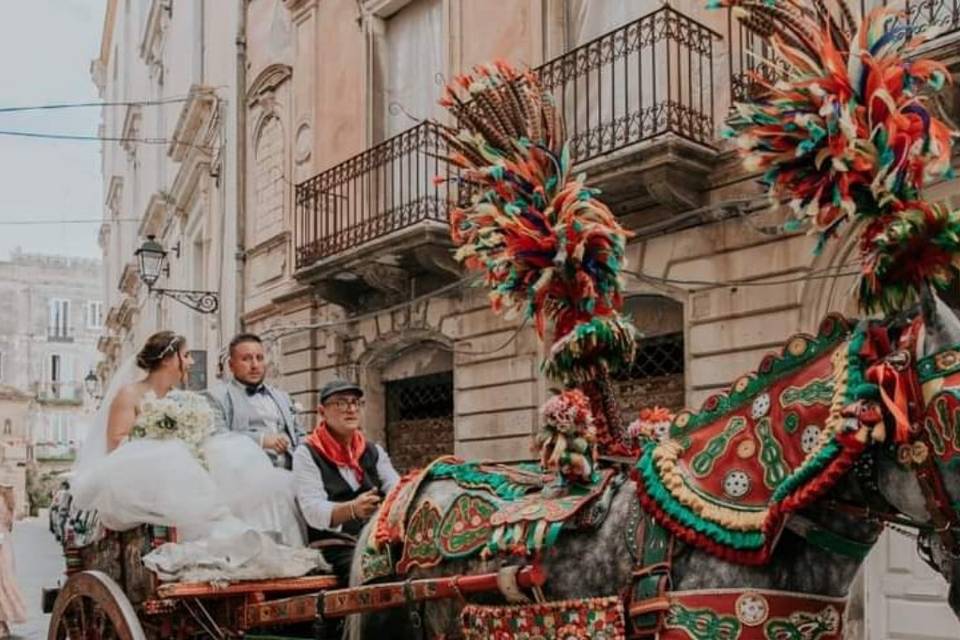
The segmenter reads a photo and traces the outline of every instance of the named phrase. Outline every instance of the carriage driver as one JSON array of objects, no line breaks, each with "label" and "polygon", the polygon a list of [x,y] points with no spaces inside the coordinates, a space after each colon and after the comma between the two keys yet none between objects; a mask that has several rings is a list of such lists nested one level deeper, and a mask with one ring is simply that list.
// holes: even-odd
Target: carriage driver
[{"label": "carriage driver", "polygon": [[[295,451],[293,457],[293,472],[297,500],[308,527],[308,542],[328,542],[321,546],[323,554],[345,584],[349,576],[352,552],[357,536],[365,523],[375,512],[382,498],[400,479],[383,447],[366,440],[362,430],[364,407],[363,391],[358,385],[342,380],[333,380],[321,389],[318,410],[318,421],[313,431]],[[342,540],[344,545],[328,546],[330,540]]]}]

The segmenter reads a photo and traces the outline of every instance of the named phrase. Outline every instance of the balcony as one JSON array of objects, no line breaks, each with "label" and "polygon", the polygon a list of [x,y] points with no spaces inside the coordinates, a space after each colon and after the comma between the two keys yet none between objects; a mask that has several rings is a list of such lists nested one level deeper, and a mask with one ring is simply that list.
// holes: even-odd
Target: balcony
[{"label": "balcony", "polygon": [[[732,12],[728,12],[729,69],[732,95],[735,100],[742,101],[758,93],[757,77],[770,81],[777,78],[777,67],[773,50],[752,26],[734,18]],[[901,7],[906,13],[911,27],[916,31],[936,29],[936,33],[932,40],[921,48],[923,56],[943,59],[955,72],[958,61],[956,51],[946,57],[937,51],[949,43],[955,44],[960,28],[960,0],[856,0],[850,3],[851,7],[859,6],[860,15],[864,15],[874,9],[883,6]]]},{"label": "balcony", "polygon": [[[603,188],[605,200],[617,211],[618,206],[681,208],[696,203],[717,153],[715,148],[714,45],[720,35],[667,6],[564,54],[534,70],[566,117],[572,155],[580,170],[588,170],[592,186]],[[369,307],[443,284],[460,273],[450,257],[447,223],[449,206],[460,196],[451,182],[434,185],[434,176],[451,177],[451,169],[441,158],[448,154],[436,123],[424,122],[297,185],[295,199],[296,278],[315,287],[321,296],[350,309]]]},{"label": "balcony", "polygon": [[67,462],[75,460],[77,452],[77,448],[74,444],[43,442],[34,445],[34,457],[39,462],[49,461],[50,462]]},{"label": "balcony", "polygon": [[65,382],[46,382],[42,383],[34,383],[33,388],[37,402],[44,404],[57,405],[74,405],[78,406],[83,404],[83,387],[81,383]]},{"label": "balcony", "polygon": [[442,277],[445,270],[451,277],[456,274],[455,264],[443,264],[444,256],[435,248],[449,246],[446,224],[448,206],[456,198],[449,184],[435,185],[432,179],[438,175],[450,176],[450,168],[439,158],[448,152],[435,123],[424,122],[296,186],[295,231],[297,277],[318,286],[324,296],[345,306],[356,306],[373,299],[406,293],[409,275],[424,274]]},{"label": "balcony", "polygon": [[50,326],[47,331],[47,342],[64,343],[72,343],[75,339],[74,331],[72,327],[68,328]]}]

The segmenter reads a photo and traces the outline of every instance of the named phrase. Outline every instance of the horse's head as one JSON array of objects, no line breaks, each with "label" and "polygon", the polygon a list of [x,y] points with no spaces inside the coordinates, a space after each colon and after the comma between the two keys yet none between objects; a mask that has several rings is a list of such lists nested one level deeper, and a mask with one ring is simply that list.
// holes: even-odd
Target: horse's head
[{"label": "horse's head", "polygon": [[[881,492],[893,506],[916,522],[923,523],[918,540],[924,558],[950,583],[949,604],[960,619],[960,321],[952,310],[932,293],[924,295],[921,307],[923,324],[915,339],[906,341],[916,357],[916,366],[901,387],[901,399],[893,398],[889,386],[884,399],[898,425],[890,446],[896,460],[881,464]],[[886,359],[891,372],[906,359],[896,352]]]}]

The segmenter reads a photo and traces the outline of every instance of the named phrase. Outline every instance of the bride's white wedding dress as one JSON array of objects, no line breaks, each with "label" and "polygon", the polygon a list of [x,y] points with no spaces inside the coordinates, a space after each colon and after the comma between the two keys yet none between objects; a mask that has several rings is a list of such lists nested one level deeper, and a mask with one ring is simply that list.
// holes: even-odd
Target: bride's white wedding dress
[{"label": "bride's white wedding dress", "polygon": [[202,443],[203,463],[184,440],[139,438],[126,441],[110,453],[105,453],[106,411],[101,410],[102,424],[94,423],[72,478],[73,505],[82,510],[96,510],[100,522],[108,529],[123,531],[144,523],[177,527],[181,543],[163,545],[143,559],[162,579],[215,580],[291,577],[325,566],[317,551],[302,548],[303,536],[294,501],[291,473],[274,467],[255,442],[239,434],[223,433],[206,438]]}]

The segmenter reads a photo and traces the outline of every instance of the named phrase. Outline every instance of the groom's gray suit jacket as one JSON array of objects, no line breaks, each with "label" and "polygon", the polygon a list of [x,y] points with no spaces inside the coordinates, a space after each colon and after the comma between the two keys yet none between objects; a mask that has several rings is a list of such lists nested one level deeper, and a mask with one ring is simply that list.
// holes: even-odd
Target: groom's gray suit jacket
[{"label": "groom's gray suit jacket", "polygon": [[[244,434],[259,443],[262,436],[273,432],[262,419],[259,413],[250,401],[245,387],[231,381],[222,381],[214,384],[204,392],[214,409],[214,431],[231,431]],[[266,393],[276,404],[282,417],[281,431],[290,441],[290,446],[286,454],[280,455],[270,450],[265,450],[274,465],[290,469],[292,465],[292,453],[304,436],[293,408],[292,400],[287,393],[273,386],[265,385]]]}]

